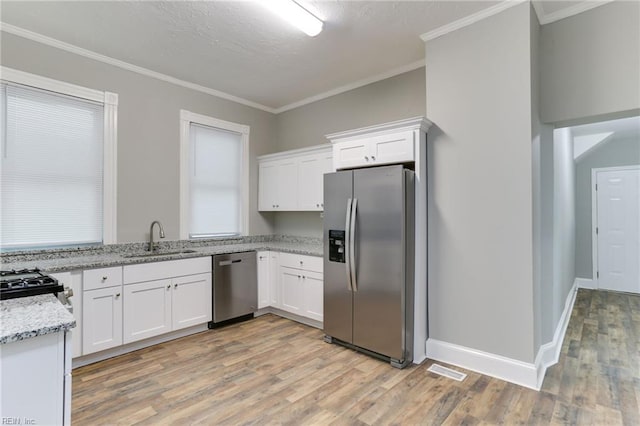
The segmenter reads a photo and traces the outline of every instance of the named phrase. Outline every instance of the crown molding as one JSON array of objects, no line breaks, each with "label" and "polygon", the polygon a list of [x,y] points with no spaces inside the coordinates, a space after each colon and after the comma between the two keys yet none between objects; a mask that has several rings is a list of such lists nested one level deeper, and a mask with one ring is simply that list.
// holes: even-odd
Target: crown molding
[{"label": "crown molding", "polygon": [[379,81],[417,69],[425,65],[425,60],[420,60],[377,75],[354,82],[278,108],[273,108],[211,88],[183,80],[107,56],[25,29],[0,21],[0,31],[8,33],[59,49],[146,76],[231,101],[247,106],[275,114],[287,111],[305,105]]},{"label": "crown molding", "polygon": [[332,144],[335,143],[359,139],[364,135],[368,136],[385,134],[397,132],[399,130],[415,130],[420,129],[421,131],[426,133],[432,124],[429,120],[422,116],[418,116],[416,117],[408,118],[380,124],[345,131],[337,132],[325,135],[325,138],[329,139]]},{"label": "crown molding", "polygon": [[425,60],[422,59],[377,75],[370,77],[324,92],[278,108],[273,111],[277,114],[283,112],[302,106],[324,99],[361,87],[389,78],[420,68],[425,66]]},{"label": "crown molding", "polygon": [[194,83],[183,80],[107,56],[25,29],[0,21],[0,31],[8,33],[75,54],[140,74],[173,84],[214,96],[271,113],[275,113],[275,109],[255,102],[251,101],[217,90]]},{"label": "crown molding", "polygon": [[465,27],[499,13],[512,7],[520,4],[528,0],[507,0],[493,6],[445,25],[423,34],[419,37],[426,42],[432,40],[449,33]]},{"label": "crown molding", "polygon": [[574,5],[549,14],[544,12],[544,0],[531,0],[541,25],[547,24],[573,16],[611,2],[614,0],[585,0],[578,2]]}]

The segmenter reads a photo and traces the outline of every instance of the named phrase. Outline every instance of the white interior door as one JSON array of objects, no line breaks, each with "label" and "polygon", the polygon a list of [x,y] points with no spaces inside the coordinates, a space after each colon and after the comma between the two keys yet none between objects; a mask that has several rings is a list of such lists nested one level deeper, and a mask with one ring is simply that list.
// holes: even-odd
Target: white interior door
[{"label": "white interior door", "polygon": [[597,214],[598,288],[626,292],[640,293],[640,168],[622,170],[600,171],[596,172],[597,180]]}]

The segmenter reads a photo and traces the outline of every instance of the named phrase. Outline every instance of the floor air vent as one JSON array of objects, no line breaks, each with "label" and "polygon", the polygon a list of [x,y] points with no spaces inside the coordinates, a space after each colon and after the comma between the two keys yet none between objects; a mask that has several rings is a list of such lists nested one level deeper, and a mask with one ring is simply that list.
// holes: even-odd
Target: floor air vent
[{"label": "floor air vent", "polygon": [[465,374],[448,368],[437,364],[432,364],[427,370],[436,374],[444,376],[457,381],[463,381],[467,375]]}]

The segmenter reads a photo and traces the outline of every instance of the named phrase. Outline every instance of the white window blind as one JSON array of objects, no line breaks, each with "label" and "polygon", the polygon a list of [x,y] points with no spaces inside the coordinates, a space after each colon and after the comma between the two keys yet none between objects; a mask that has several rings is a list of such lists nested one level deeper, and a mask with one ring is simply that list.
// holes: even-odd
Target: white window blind
[{"label": "white window blind", "polygon": [[103,234],[103,149],[104,105],[34,88],[2,84],[2,120],[1,199],[0,242],[3,248],[27,248],[72,245],[102,242]]},{"label": "white window blind", "polygon": [[190,137],[189,146],[190,161],[189,192],[190,201],[189,206],[190,217],[189,226],[189,237],[209,237],[241,234],[242,198],[242,134],[192,123],[190,123],[189,133]]}]

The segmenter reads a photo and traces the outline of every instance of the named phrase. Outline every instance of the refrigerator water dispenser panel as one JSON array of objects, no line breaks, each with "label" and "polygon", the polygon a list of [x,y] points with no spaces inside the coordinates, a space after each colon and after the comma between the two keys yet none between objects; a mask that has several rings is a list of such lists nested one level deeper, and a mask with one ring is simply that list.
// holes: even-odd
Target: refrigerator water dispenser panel
[{"label": "refrigerator water dispenser panel", "polygon": [[329,230],[329,260],[333,262],[345,263],[345,231],[337,230]]}]

